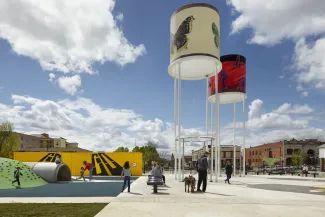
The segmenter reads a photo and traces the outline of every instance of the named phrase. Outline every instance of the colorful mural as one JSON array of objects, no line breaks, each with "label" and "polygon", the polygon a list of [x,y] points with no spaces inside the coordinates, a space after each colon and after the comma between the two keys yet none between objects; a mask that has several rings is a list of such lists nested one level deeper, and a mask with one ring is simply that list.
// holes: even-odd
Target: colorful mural
[{"label": "colorful mural", "polygon": [[[129,161],[131,166],[132,174],[134,176],[142,176],[142,153],[136,152],[114,152],[110,153],[104,152],[76,152],[72,153],[64,152],[14,152],[14,159],[24,162],[55,162],[56,157],[60,155],[62,156],[62,161],[69,166],[73,176],[80,176],[80,169],[83,165],[83,161],[91,162],[94,166],[93,175],[96,176],[117,176],[121,175],[123,164],[124,166],[125,161]],[[89,175],[88,169],[85,173],[86,176]]]},{"label": "colorful mural", "polygon": [[[222,70],[218,75],[218,93],[231,92],[239,92],[246,93],[246,58],[240,55],[227,55],[221,57],[222,66]],[[215,94],[215,76],[211,76],[209,80],[209,92],[210,96]]]}]

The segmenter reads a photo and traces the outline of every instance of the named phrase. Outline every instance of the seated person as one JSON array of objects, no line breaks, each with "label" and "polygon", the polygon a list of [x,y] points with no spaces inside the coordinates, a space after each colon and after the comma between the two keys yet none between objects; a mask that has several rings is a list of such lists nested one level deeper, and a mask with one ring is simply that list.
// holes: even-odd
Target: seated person
[{"label": "seated person", "polygon": [[165,183],[165,177],[162,173],[162,168],[161,168],[159,163],[156,163],[156,165],[151,172],[151,176],[157,177],[161,179],[163,179],[164,185]]}]

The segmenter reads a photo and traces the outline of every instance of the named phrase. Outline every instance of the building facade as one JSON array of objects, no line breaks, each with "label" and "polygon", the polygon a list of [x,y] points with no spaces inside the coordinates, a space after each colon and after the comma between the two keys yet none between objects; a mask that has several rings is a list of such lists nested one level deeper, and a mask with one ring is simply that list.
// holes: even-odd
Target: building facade
[{"label": "building facade", "polygon": [[246,165],[253,167],[266,166],[262,159],[263,158],[277,158],[280,160],[275,164],[283,166],[292,166],[292,154],[297,151],[300,151],[304,153],[306,157],[304,162],[305,164],[314,166],[319,164],[319,160],[318,155],[319,155],[319,151],[318,147],[325,143],[317,140],[318,139],[312,139],[300,140],[292,139],[273,143],[265,144],[259,146],[247,148],[245,152],[246,160]]},{"label": "building facade", "polygon": [[42,146],[42,142],[41,138],[37,137],[38,136],[29,135],[21,133],[14,132],[20,137],[21,142],[20,149],[20,150],[24,150],[28,148],[41,148]]},{"label": "building facade", "polygon": [[[220,153],[221,159],[221,167],[224,168],[228,160],[232,165],[233,163],[233,159],[234,147],[230,145],[221,145],[220,149],[221,149]],[[192,154],[192,165],[195,165],[197,160],[206,152],[206,148],[202,147],[201,149],[194,151],[193,149]],[[238,168],[240,167],[241,153],[241,146],[236,146],[236,167]],[[214,160],[215,154],[215,147],[213,147],[213,164],[215,167],[215,158]],[[209,144],[208,148],[208,152],[212,153],[211,152],[211,147]]]},{"label": "building facade", "polygon": [[45,133],[41,134],[35,134],[29,135],[21,133],[15,132],[20,138],[21,140],[20,151],[26,151],[24,152],[33,151],[52,151],[56,150],[59,151],[63,151],[66,149],[65,151],[70,152],[84,152],[84,151],[88,152],[88,150],[78,148],[78,143],[74,142],[70,143],[66,141],[66,139],[59,137],[61,138],[51,138],[48,136],[50,135]]}]

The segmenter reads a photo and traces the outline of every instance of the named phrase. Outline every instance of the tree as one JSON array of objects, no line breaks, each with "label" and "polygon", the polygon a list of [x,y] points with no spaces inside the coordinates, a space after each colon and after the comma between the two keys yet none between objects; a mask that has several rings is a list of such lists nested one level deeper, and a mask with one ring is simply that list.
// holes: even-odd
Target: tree
[{"label": "tree", "polygon": [[126,147],[120,146],[122,147],[118,147],[114,152],[129,152],[129,149]]},{"label": "tree", "polygon": [[5,122],[5,123],[0,124],[0,157],[11,158],[13,158],[13,152],[18,151],[21,143],[20,136],[13,132],[14,129],[14,125],[13,124],[9,122]]},{"label": "tree", "polygon": [[160,162],[160,158],[156,148],[157,145],[153,142],[152,141],[148,141],[146,145],[141,147],[137,146],[133,148],[132,152],[141,152],[142,154],[143,159],[143,163],[145,170],[146,168],[150,169],[153,161],[158,162]]},{"label": "tree", "polygon": [[262,158],[263,160],[268,166],[273,167],[275,164],[276,163],[280,161],[280,159],[276,158]]},{"label": "tree", "polygon": [[300,150],[297,150],[293,152],[292,157],[292,162],[295,166],[299,166],[300,167],[303,163],[306,157],[305,153],[304,152]]}]

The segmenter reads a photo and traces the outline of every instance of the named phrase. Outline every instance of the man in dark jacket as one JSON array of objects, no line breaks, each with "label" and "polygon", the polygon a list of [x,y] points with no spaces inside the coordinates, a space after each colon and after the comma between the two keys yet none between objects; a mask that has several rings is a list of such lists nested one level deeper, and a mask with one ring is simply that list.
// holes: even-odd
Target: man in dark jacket
[{"label": "man in dark jacket", "polygon": [[209,163],[208,158],[209,152],[205,152],[205,154],[201,156],[201,157],[196,163],[196,168],[198,172],[198,178],[197,191],[201,192],[201,190],[200,188],[203,181],[203,187],[202,191],[204,192],[206,191],[207,183],[207,171],[209,167]]},{"label": "man in dark jacket", "polygon": [[227,177],[227,180],[226,178],[225,183],[228,182],[229,185],[230,183],[230,181],[229,181],[231,178],[231,174],[232,176],[233,169],[229,161],[227,161],[227,164],[225,169]]}]

